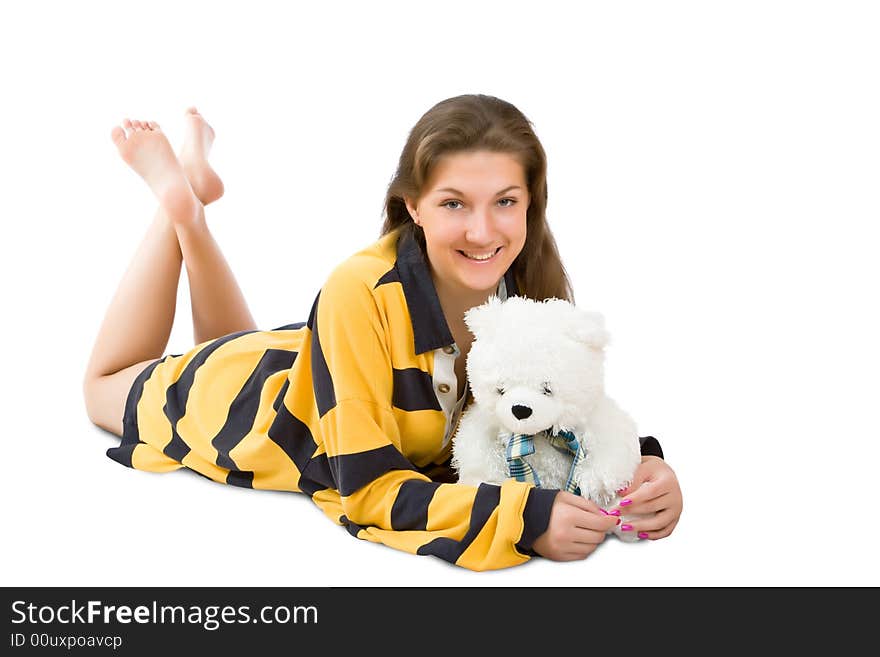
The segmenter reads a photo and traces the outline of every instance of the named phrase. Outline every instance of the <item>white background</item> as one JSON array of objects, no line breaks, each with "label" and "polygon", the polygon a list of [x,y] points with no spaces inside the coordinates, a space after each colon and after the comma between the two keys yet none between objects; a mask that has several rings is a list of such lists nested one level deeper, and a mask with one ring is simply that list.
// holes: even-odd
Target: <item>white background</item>
[{"label": "white background", "polygon": [[[363,3],[201,2],[77,3],[11,2],[0,8],[2,280],[3,284],[2,585],[588,586],[878,585],[876,486],[880,362],[876,225],[880,203],[880,11],[870,2],[472,2],[374,2]],[[604,312],[614,340],[608,352],[608,391],[638,420],[641,432],[659,437],[684,491],[685,509],[677,530],[666,540],[630,546],[610,538],[588,561],[562,564],[539,559],[505,571],[478,573],[357,540],[329,521],[303,496],[218,486],[190,473],[150,474],[123,468],[103,455],[116,439],[89,423],[82,401],[80,380],[105,308],[156,207],[150,191],[118,156],[108,134],[124,117],[157,120],[178,147],[187,105],[196,105],[217,130],[212,162],[226,183],[227,195],[208,209],[208,219],[263,329],[306,319],[313,297],[333,265],[378,237],[383,197],[410,127],[437,101],[463,93],[487,93],[513,102],[532,122],[550,160],[548,215],[581,305]],[[185,274],[170,353],[192,346]]]}]

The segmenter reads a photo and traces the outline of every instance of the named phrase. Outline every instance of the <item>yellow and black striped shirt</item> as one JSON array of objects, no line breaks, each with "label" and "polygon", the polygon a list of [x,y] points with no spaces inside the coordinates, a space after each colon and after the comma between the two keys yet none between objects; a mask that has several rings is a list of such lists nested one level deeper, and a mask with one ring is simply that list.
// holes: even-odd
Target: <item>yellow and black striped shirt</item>
[{"label": "yellow and black striped shirt", "polygon": [[[109,457],[132,468],[160,472],[186,467],[219,482],[255,488],[304,492],[332,519],[357,537],[421,555],[432,555],[473,570],[501,569],[530,559],[532,542],[546,529],[555,492],[512,480],[500,485],[465,486],[453,482],[449,468],[452,431],[463,404],[438,393],[451,387],[437,382],[458,351],[444,317],[424,256],[410,234],[393,231],[334,269],[315,300],[308,321],[268,331],[244,331],[205,342],[182,355],[168,355],[147,367],[135,380],[126,403],[122,444],[107,451]],[[515,295],[517,286],[509,271],[502,286]]]}]

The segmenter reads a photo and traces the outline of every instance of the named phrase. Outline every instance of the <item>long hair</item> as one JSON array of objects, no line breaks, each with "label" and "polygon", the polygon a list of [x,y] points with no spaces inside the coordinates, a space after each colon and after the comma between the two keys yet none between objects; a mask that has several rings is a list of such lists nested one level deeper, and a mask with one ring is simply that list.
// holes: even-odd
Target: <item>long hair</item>
[{"label": "long hair", "polygon": [[546,155],[530,121],[514,105],[493,96],[468,94],[443,100],[426,112],[411,130],[400,157],[398,167],[387,191],[384,207],[385,217],[381,236],[398,229],[411,232],[426,255],[424,232],[413,221],[406,207],[404,198],[419,199],[434,168],[444,155],[481,150],[509,154],[517,158],[524,168],[530,199],[527,215],[527,235],[524,247],[513,263],[513,271],[521,295],[538,301],[553,297],[573,301],[573,291],[545,216],[547,202]]}]

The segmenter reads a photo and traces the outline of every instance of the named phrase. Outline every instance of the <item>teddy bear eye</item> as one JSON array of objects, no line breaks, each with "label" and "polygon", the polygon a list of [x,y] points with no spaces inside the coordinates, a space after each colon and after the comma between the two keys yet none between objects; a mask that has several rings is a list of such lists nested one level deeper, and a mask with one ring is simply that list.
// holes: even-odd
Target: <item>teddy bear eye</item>
[{"label": "teddy bear eye", "polygon": [[496,391],[499,395],[503,395],[505,391],[504,388],[499,386],[500,387],[496,387]]},{"label": "teddy bear eye", "polygon": [[550,387],[549,383],[544,383],[542,389],[543,394],[548,396],[552,395],[552,391]]}]

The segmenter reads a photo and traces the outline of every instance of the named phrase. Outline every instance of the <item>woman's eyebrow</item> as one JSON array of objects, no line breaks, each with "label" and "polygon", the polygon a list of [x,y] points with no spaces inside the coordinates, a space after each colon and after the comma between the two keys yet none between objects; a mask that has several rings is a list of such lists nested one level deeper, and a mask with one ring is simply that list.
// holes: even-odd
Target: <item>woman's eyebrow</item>
[{"label": "woman's eyebrow", "polygon": [[[435,190],[436,193],[446,192],[461,196],[466,196],[466,194],[456,189],[452,188],[444,188]],[[512,185],[496,193],[496,196],[501,195],[515,189],[522,189],[521,187],[516,185]]]}]

